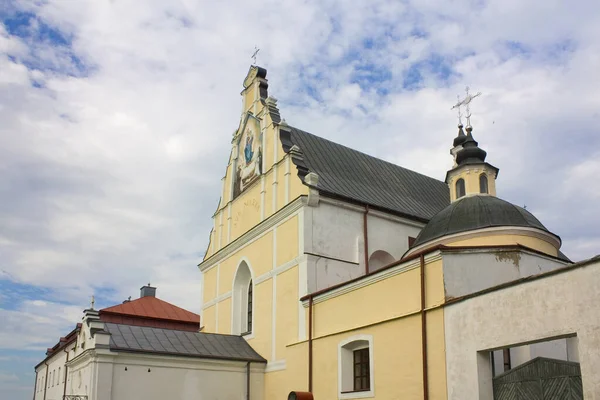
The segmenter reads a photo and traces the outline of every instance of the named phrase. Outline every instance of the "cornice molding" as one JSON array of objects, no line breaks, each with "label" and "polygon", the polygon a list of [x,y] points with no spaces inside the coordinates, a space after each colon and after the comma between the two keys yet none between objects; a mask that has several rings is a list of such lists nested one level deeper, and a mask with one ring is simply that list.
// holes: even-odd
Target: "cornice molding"
[{"label": "cornice molding", "polygon": [[[415,259],[404,263],[401,263],[391,268],[387,268],[366,276],[362,279],[354,281],[322,294],[313,297],[313,304],[317,304],[328,300],[351,292],[373,284],[400,274],[407,271],[420,267],[420,259]],[[425,265],[442,259],[441,252],[438,250],[425,256]],[[307,308],[309,303],[308,299],[302,301],[303,306]]]},{"label": "cornice molding", "polygon": [[201,262],[198,266],[201,272],[205,272],[212,268],[235,252],[249,245],[266,233],[277,226],[285,222],[292,217],[305,205],[307,200],[305,195],[301,195],[287,205],[276,213],[272,215],[224,247],[207,259]]},{"label": "cornice molding", "polygon": [[512,226],[502,226],[498,227],[490,227],[457,233],[445,236],[439,238],[410,249],[404,257],[407,257],[411,255],[439,245],[447,245],[451,248],[451,243],[459,241],[479,238],[489,236],[512,235],[516,235],[534,237],[544,241],[559,249],[561,244],[560,240],[553,234],[536,228]]}]

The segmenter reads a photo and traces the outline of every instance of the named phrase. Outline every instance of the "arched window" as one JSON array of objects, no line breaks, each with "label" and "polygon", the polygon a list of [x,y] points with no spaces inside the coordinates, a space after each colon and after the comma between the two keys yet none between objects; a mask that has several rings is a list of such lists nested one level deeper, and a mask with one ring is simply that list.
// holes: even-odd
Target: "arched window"
[{"label": "arched window", "polygon": [[460,178],[456,183],[456,197],[457,199],[462,197],[465,196],[465,184],[464,179]]},{"label": "arched window", "polygon": [[479,178],[480,192],[485,194],[489,193],[488,188],[488,179],[486,174],[481,174]]},{"label": "arched window", "polygon": [[232,300],[232,334],[238,334],[246,335],[252,333],[253,321],[253,286],[251,270],[246,262],[242,261],[238,267],[233,283]]},{"label": "arched window", "polygon": [[253,301],[253,287],[252,280],[250,280],[247,293],[247,316],[246,327],[247,327],[246,331],[248,332],[252,332],[252,315],[253,309],[252,305]]},{"label": "arched window", "polygon": [[369,272],[373,272],[395,261],[393,257],[387,252],[382,250],[378,250],[373,252],[369,259]]}]

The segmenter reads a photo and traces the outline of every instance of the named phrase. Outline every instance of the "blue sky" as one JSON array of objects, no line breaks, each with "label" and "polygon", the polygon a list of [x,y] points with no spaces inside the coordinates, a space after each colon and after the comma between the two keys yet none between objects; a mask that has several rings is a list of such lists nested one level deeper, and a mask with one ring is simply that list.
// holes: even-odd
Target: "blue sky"
[{"label": "blue sky", "polygon": [[484,94],[473,103],[474,136],[488,153],[488,161],[499,168],[498,196],[526,207],[563,239],[563,250],[576,261],[600,253],[599,211],[600,127],[600,5],[590,0],[569,4],[563,1],[418,1],[356,0],[351,4],[333,0],[225,2],[147,0],[143,5],[119,1],[9,1],[0,6],[0,312],[0,398],[27,399],[32,395],[33,366],[43,358],[44,350],[74,327],[93,294],[101,308],[138,295],[138,288],[149,281],[157,286],[161,298],[198,312],[200,301],[199,274],[195,267],[204,253],[230,148],[230,136],[239,121],[241,87],[255,44],[261,48],[257,62],[268,69],[269,93],[278,99],[282,116],[292,125],[442,180],[452,163],[448,151],[456,131],[455,113],[449,109],[467,85]]}]

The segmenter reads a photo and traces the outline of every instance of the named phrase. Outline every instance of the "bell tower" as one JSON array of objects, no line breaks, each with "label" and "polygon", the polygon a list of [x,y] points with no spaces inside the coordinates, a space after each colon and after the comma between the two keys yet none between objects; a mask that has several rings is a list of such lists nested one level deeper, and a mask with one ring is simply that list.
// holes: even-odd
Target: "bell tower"
[{"label": "bell tower", "polygon": [[[469,94],[469,89],[467,86],[465,99],[459,100],[453,108],[458,108],[458,116],[459,120],[457,137],[453,140],[453,146],[450,151],[454,159],[454,164],[452,169],[447,172],[445,181],[449,187],[451,203],[466,196],[477,195],[496,195],[496,188],[495,183],[499,169],[486,162],[485,161],[487,154],[484,150],[478,147],[478,143],[473,136],[473,128],[471,124],[470,102],[481,94],[480,92],[474,95]],[[466,118],[467,120],[466,135],[463,129],[461,109],[462,105],[466,107]]]}]

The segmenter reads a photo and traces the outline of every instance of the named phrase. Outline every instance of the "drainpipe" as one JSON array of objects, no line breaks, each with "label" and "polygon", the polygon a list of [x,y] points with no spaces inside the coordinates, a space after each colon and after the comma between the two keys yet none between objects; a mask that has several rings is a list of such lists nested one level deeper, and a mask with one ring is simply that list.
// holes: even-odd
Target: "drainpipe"
[{"label": "drainpipe", "polygon": [[369,257],[368,234],[368,218],[369,206],[367,205],[366,204],[365,209],[363,216],[363,226],[364,246],[365,268],[365,274],[369,274]]},{"label": "drainpipe", "polygon": [[46,371],[44,385],[44,393],[43,400],[46,400],[46,395],[48,384],[48,378],[49,366],[46,360],[44,363],[46,367]]},{"label": "drainpipe", "polygon": [[250,368],[251,362],[247,362],[246,367],[246,400],[250,400]]},{"label": "drainpipe", "polygon": [[426,314],[425,309],[426,305],[425,298],[425,269],[424,254],[420,254],[421,286],[421,314],[422,336],[422,355],[423,377],[423,399],[428,400],[428,376],[427,353],[427,335]]},{"label": "drainpipe", "polygon": [[36,371],[35,379],[34,388],[33,400],[35,400],[36,393],[38,380],[38,371]]},{"label": "drainpipe", "polygon": [[63,395],[63,399],[64,399],[66,395],[67,379],[67,372],[68,368],[67,364],[69,360],[69,355],[68,346],[64,346],[66,347],[62,350],[66,353],[66,360],[64,368],[64,380]]},{"label": "drainpipe", "polygon": [[313,330],[312,326],[313,314],[313,299],[312,294],[309,298],[309,320],[308,354],[308,392],[312,393],[313,381],[313,373],[312,375],[313,367],[313,336],[312,338]]}]

